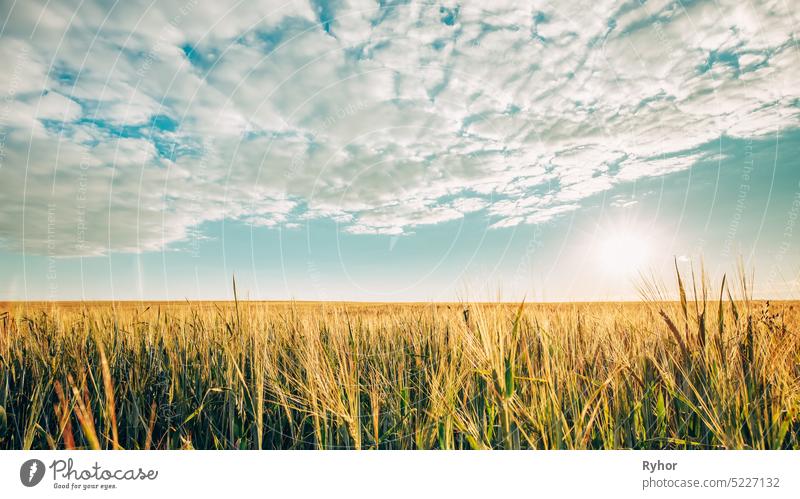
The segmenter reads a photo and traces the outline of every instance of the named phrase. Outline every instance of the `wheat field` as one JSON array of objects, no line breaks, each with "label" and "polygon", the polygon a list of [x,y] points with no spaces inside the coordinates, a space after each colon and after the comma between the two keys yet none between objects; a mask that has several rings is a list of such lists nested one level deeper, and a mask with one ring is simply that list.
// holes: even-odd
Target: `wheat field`
[{"label": "wheat field", "polygon": [[725,282],[712,293],[704,283],[686,290],[679,277],[679,300],[672,302],[649,299],[636,303],[546,304],[387,304],[274,302],[48,303],[5,303],[0,311],[0,449],[525,449],[800,449],[800,305],[792,302],[768,303],[733,295]]}]

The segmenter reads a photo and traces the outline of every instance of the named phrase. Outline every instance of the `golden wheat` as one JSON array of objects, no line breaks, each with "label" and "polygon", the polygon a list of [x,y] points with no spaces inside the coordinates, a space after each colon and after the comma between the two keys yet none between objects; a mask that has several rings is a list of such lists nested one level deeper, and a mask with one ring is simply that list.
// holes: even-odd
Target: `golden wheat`
[{"label": "golden wheat", "polygon": [[502,304],[210,303],[112,303],[5,304],[0,340],[0,448],[249,449],[326,449],[659,448],[800,449],[800,308],[794,302],[771,303],[726,299],[722,286],[718,301],[708,301],[705,285],[688,300],[680,282],[680,302],[506,305]]}]

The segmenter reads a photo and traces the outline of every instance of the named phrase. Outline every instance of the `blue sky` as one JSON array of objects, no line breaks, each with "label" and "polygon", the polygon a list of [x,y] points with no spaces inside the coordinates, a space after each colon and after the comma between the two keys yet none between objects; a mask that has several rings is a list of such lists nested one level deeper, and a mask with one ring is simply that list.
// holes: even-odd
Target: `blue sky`
[{"label": "blue sky", "polygon": [[111,2],[2,3],[0,36],[2,153],[0,157],[0,299],[184,299],[230,297],[232,274],[247,297],[263,299],[394,300],[510,299],[589,300],[637,298],[634,282],[640,270],[667,280],[675,258],[684,268],[703,259],[712,277],[733,270],[739,257],[756,270],[756,291],[763,296],[798,298],[800,270],[797,220],[800,209],[800,86],[800,52],[794,38],[795,15],[784,2],[576,2],[566,6],[540,2],[322,2],[213,2]]}]

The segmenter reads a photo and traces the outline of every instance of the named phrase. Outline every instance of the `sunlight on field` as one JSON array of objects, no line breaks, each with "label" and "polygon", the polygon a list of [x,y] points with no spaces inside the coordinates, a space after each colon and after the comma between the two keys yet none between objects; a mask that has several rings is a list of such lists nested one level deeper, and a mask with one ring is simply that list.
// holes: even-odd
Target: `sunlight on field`
[{"label": "sunlight on field", "polygon": [[679,302],[569,304],[409,304],[200,302],[196,303],[117,303],[5,304],[0,322],[0,448],[108,448],[309,449],[664,448],[800,448],[800,348],[798,304],[728,300],[726,285],[722,301],[691,297]]}]

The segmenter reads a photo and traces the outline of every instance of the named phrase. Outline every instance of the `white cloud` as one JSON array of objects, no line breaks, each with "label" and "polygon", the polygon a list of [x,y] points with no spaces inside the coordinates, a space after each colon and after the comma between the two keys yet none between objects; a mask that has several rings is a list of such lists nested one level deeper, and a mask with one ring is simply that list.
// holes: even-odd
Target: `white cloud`
[{"label": "white cloud", "polygon": [[[797,125],[800,69],[788,5],[779,1],[688,5],[667,1],[627,4],[606,0],[568,4],[501,2],[464,4],[415,2],[380,7],[376,1],[332,2],[324,9],[307,1],[187,2],[157,2],[147,10],[128,2],[109,7],[100,2],[21,2],[1,8],[10,17],[0,41],[0,57],[6,70],[0,73],[0,122],[5,132],[0,198],[8,208],[0,224],[0,237],[7,246],[43,252],[56,236],[67,254],[154,250],[182,240],[203,222],[231,218],[258,225],[292,227],[312,218],[333,218],[349,233],[405,234],[420,226],[461,219],[467,212],[487,217],[493,228],[544,222],[579,208],[582,200],[624,182],[685,170],[703,156],[696,148],[725,134],[737,137],[759,136]],[[48,217],[47,205],[58,205],[58,217]]]}]

